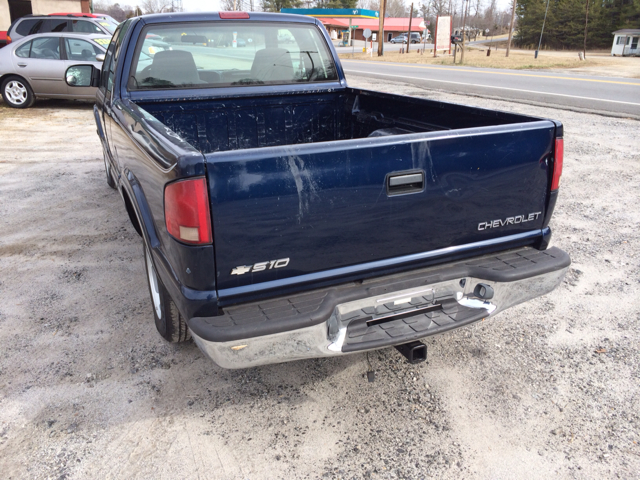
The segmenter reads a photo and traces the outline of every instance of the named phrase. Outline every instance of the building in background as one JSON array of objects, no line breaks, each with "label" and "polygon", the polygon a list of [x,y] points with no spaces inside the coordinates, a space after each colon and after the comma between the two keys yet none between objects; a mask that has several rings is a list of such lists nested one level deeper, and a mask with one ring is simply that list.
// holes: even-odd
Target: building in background
[{"label": "building in background", "polygon": [[[384,41],[387,42],[393,38],[403,33],[406,34],[409,28],[409,18],[394,18],[388,17],[384,19]],[[352,22],[356,27],[353,39],[358,40],[365,40],[363,33],[365,29],[370,29],[373,33],[377,35],[380,22],[376,19],[362,19],[360,18]],[[334,32],[337,34],[348,29],[349,21],[344,18],[332,18],[318,17],[330,34],[334,39]],[[422,35],[424,30],[420,25],[424,20],[421,18],[411,18],[411,32],[416,32]]]},{"label": "building in background", "polygon": [[44,14],[64,12],[75,13],[90,13],[90,0],[0,0],[0,31],[6,31],[14,20],[29,14]]},{"label": "building in background", "polygon": [[612,56],[620,55],[623,56],[640,56],[640,29],[624,29],[613,32],[614,38],[611,53]]},{"label": "building in background", "polygon": [[[365,40],[363,33],[365,29],[370,29],[375,37],[379,30],[379,12],[374,10],[360,9],[309,8],[305,9],[295,8],[282,8],[281,13],[297,14],[314,17],[321,21],[334,40],[348,35],[350,25],[354,29],[353,40]],[[410,17],[402,18],[396,18],[386,17],[384,21],[384,41],[386,42],[403,33],[408,33]],[[424,31],[423,18],[411,18],[411,31],[423,35]]]}]

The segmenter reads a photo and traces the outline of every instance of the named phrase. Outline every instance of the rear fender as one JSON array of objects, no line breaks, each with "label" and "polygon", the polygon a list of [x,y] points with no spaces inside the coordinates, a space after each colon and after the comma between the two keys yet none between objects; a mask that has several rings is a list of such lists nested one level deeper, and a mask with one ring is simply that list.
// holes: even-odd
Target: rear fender
[{"label": "rear fender", "polygon": [[121,194],[131,221],[137,232],[144,238],[146,243],[153,249],[159,247],[160,243],[148,203],[140,184],[135,176],[131,171],[127,171],[125,176],[123,177],[122,188]]}]

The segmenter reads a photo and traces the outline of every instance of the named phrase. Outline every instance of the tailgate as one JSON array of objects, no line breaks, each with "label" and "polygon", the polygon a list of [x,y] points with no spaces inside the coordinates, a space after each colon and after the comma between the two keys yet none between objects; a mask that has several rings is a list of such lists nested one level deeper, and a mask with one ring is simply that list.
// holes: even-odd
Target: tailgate
[{"label": "tailgate", "polygon": [[451,131],[233,151],[207,154],[219,299],[246,294],[265,287],[295,283],[297,278],[307,283],[346,273],[348,267],[386,260],[386,268],[400,262],[406,267],[424,261],[424,255],[414,255],[530,232],[542,229],[549,188],[551,158],[555,126],[550,120],[532,123]]}]

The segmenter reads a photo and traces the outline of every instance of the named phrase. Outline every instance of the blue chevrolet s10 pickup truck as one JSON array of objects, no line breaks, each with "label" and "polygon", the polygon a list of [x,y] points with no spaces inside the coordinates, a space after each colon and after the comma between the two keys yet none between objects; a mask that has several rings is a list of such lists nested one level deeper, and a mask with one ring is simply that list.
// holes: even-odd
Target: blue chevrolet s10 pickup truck
[{"label": "blue chevrolet s10 pickup truck", "polygon": [[204,353],[224,368],[238,368],[315,357],[326,357],[395,346],[413,363],[425,359],[426,347],[418,340],[496,315],[504,309],[552,291],[562,280],[571,260],[563,250],[548,248],[551,235],[548,225],[557,199],[563,156],[562,124],[556,121],[348,87],[339,59],[322,24],[314,18],[282,14],[222,12],[218,13],[149,15],[126,20],[115,32],[101,70],[89,65],[70,66],[65,79],[70,86],[99,86],[94,110],[109,185],[119,191],[133,225],[141,236],[154,318],[159,333],[171,343],[194,339]]}]

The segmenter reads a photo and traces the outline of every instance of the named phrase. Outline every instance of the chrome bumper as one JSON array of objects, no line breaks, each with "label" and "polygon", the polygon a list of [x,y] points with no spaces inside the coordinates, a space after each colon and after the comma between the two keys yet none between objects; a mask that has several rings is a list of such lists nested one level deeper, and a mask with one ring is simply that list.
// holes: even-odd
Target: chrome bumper
[{"label": "chrome bumper", "polygon": [[[336,306],[330,318],[323,323],[290,331],[240,340],[224,342],[214,342],[206,340],[191,332],[195,342],[206,355],[223,368],[235,369],[312,358],[327,357],[347,354],[342,351],[347,333],[349,312],[368,307],[373,309],[382,304],[405,302],[412,298],[428,296],[435,298],[452,297],[461,305],[470,308],[484,309],[488,314],[484,317],[493,316],[508,308],[548,293],[557,287],[562,281],[568,266],[558,270],[524,279],[510,282],[494,282],[472,277],[465,277],[345,303]],[[480,283],[491,286],[495,295],[489,300],[482,300],[474,296],[474,287]],[[452,324],[450,328],[441,329],[434,333],[427,333],[425,337],[457,328],[464,325]],[[397,344],[406,343],[400,338]]]}]

